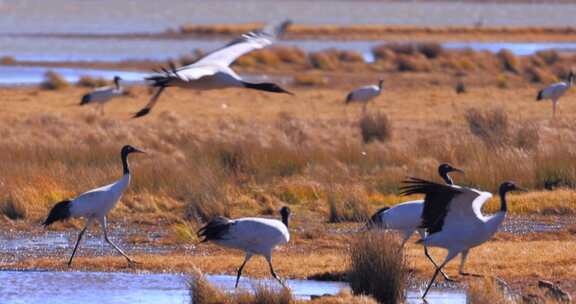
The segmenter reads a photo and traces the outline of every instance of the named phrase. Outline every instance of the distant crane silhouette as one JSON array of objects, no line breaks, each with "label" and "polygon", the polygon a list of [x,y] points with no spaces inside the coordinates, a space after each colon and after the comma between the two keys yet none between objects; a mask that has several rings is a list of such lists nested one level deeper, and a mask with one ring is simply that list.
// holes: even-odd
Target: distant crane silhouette
[{"label": "distant crane silhouette", "polygon": [[114,76],[114,86],[112,87],[106,86],[108,87],[100,87],[89,93],[84,95],[81,100],[80,105],[94,104],[95,102],[99,107],[101,115],[104,113],[104,105],[109,102],[112,98],[124,95],[124,91],[120,84],[120,80],[123,80],[118,76]]},{"label": "distant crane silhouette", "polygon": [[573,84],[575,74],[571,71],[568,77],[568,82],[561,82],[555,83],[539,91],[536,100],[539,101],[546,100],[550,99],[552,103],[553,117],[555,117],[556,113],[556,109],[560,98],[570,89]]},{"label": "distant crane silhouette", "polygon": [[381,94],[383,87],[383,81],[384,80],[380,79],[378,85],[373,85],[365,86],[358,88],[350,92],[346,97],[345,104],[356,103],[362,103],[362,112],[365,113],[366,111],[368,102],[372,100]]}]

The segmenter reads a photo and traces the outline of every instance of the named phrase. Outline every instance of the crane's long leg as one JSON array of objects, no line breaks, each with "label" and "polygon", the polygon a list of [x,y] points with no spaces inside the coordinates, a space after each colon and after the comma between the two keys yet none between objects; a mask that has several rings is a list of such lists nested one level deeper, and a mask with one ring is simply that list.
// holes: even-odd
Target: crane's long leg
[{"label": "crane's long leg", "polygon": [[[426,256],[434,266],[436,270],[437,269],[440,268],[439,267],[432,257],[430,255],[428,251],[428,249],[426,245],[424,245],[424,251]],[[440,273],[444,278],[446,281],[455,282],[455,280],[450,278],[444,271],[440,269]]]},{"label": "crane's long leg", "polygon": [[556,115],[557,101],[558,100],[554,99],[552,101],[553,117],[554,119]]},{"label": "crane's long leg", "polygon": [[235,286],[236,289],[238,286],[239,280],[241,276],[242,272],[243,269],[245,265],[249,260],[252,256],[252,254],[250,253],[246,253],[246,255],[244,261],[238,270],[237,275]]},{"label": "crane's long leg", "polygon": [[466,261],[469,252],[469,248],[461,253],[461,263],[459,269],[459,274],[463,276],[470,276],[479,277],[483,277],[483,275],[470,273],[464,272],[464,265]]},{"label": "crane's long leg", "polygon": [[458,253],[457,251],[449,251],[443,263],[437,268],[436,269],[433,276],[428,285],[422,297],[424,299],[429,291],[429,290],[434,282],[438,274],[447,263],[455,257]]},{"label": "crane's long leg", "polygon": [[123,256],[125,257],[130,265],[134,264],[135,262],[129,257],[115,244],[108,238],[107,231],[107,221],[106,217],[103,217],[100,221],[104,233],[104,237],[105,241],[109,244]]},{"label": "crane's long leg", "polygon": [[136,118],[141,117],[149,113],[151,110],[155,105],[162,92],[163,92],[166,87],[164,86],[160,86],[151,98],[147,105],[133,116],[133,118]]},{"label": "crane's long leg", "polygon": [[279,277],[274,270],[273,267],[271,259],[271,256],[267,256],[266,258],[268,262],[272,276],[284,287],[286,287],[284,283]]},{"label": "crane's long leg", "polygon": [[83,236],[83,235],[92,222],[92,220],[91,218],[87,220],[87,221],[84,228],[81,231],[78,236],[77,241],[75,245],[74,249],[70,258],[68,262],[68,267],[70,267],[72,263],[74,257],[79,246],[79,244]]}]

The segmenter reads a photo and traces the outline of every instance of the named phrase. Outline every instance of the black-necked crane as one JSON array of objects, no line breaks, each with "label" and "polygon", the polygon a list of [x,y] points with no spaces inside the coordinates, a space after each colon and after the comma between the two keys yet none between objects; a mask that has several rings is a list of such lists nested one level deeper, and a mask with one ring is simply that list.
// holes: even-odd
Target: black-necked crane
[{"label": "black-necked crane", "polygon": [[119,76],[115,76],[113,80],[115,85],[113,86],[100,87],[89,93],[84,95],[79,105],[96,104],[99,106],[100,112],[102,115],[104,111],[104,105],[108,102],[115,97],[122,96],[124,93],[124,91],[120,84],[120,80],[123,80]]},{"label": "black-necked crane", "polygon": [[539,91],[536,100],[538,101],[551,100],[552,104],[553,117],[555,117],[557,105],[561,97],[570,89],[573,84],[574,79],[576,75],[571,71],[568,76],[568,82],[560,82],[552,84],[543,89]]},{"label": "black-necked crane", "polygon": [[[401,203],[391,207],[385,207],[377,211],[371,218],[371,225],[386,229],[396,230],[401,232],[403,237],[401,247],[403,247],[407,241],[417,230],[423,240],[426,236],[426,229],[423,227],[422,214],[424,207],[424,200],[414,200]],[[452,172],[458,172],[463,173],[463,170],[454,167],[447,163],[439,164],[438,170],[438,174],[448,186],[454,185],[453,181],[449,174]],[[429,254],[426,246],[424,246],[424,251],[426,256],[437,269],[437,264]],[[447,280],[452,281],[442,270],[441,275]]]},{"label": "black-necked crane", "polygon": [[199,90],[213,90],[229,88],[244,88],[275,93],[282,93],[293,94],[274,83],[254,83],[245,81],[230,68],[230,65],[239,57],[251,51],[271,45],[280,36],[284,33],[286,29],[291,23],[290,21],[285,21],[280,24],[275,26],[269,26],[263,29],[247,33],[229,43],[225,46],[208,54],[192,64],[177,68],[172,65],[169,69],[163,69],[161,73],[146,78],[156,90],[147,105],[142,109],[136,113],[134,117],[140,117],[148,114],[155,105],[162,92],[168,87],[178,87]]},{"label": "black-necked crane", "polygon": [[427,235],[421,242],[426,246],[439,247],[448,250],[446,258],[436,269],[423,295],[423,299],[427,294],[436,277],[445,265],[460,253],[462,254],[462,262],[460,266],[459,273],[463,275],[471,275],[463,271],[464,264],[470,249],[478,246],[486,242],[495,234],[505,218],[507,211],[506,195],[509,191],[522,190],[512,182],[504,182],[499,186],[500,210],[495,214],[488,216],[483,215],[481,210],[483,205],[492,197],[491,193],[470,188],[450,186],[431,182],[416,178],[409,178],[401,189],[403,195],[420,194],[425,195],[422,217],[422,227],[427,230]]},{"label": "black-necked crane", "polygon": [[123,176],[114,183],[85,192],[73,199],[69,200],[65,200],[54,205],[45,221],[42,223],[45,227],[57,221],[62,221],[71,218],[76,218],[81,217],[86,219],[85,227],[80,231],[72,254],[68,262],[70,267],[83,235],[88,228],[95,220],[99,222],[102,228],[104,236],[104,240],[108,243],[123,256],[125,257],[130,265],[135,262],[129,257],[115,244],[109,238],[107,232],[107,215],[120,199],[124,191],[129,185],[131,177],[128,161],[128,155],[131,153],[143,153],[143,151],[126,144],[121,150],[121,157],[123,168]]},{"label": "black-necked crane", "polygon": [[365,113],[368,102],[369,102],[377,97],[381,94],[383,87],[383,81],[384,80],[380,79],[378,85],[370,85],[361,87],[354,90],[350,92],[347,96],[345,100],[345,104],[347,105],[351,103],[362,103],[362,112]]},{"label": "black-necked crane", "polygon": [[269,265],[270,271],[273,277],[284,286],[284,284],[274,271],[272,263],[272,251],[279,245],[285,244],[289,242],[290,236],[288,228],[289,219],[291,212],[288,207],[284,207],[280,210],[282,221],[273,219],[250,217],[234,219],[230,219],[223,217],[216,217],[204,226],[198,231],[198,235],[204,238],[202,242],[210,241],[224,247],[238,249],[245,252],[245,258],[238,270],[235,287],[237,288],[242,271],[245,265],[253,255],[260,255],[265,257]]}]

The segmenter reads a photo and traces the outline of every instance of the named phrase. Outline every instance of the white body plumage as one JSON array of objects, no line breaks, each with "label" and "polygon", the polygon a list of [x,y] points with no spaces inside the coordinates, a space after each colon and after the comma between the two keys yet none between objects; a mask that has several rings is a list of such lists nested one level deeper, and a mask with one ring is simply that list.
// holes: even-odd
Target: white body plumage
[{"label": "white body plumage", "polygon": [[358,88],[350,92],[347,96],[345,102],[346,104],[355,103],[363,103],[363,112],[365,112],[366,108],[368,102],[372,100],[381,94],[383,87],[383,80],[380,80],[378,85],[370,85]]},{"label": "white body plumage", "polygon": [[82,217],[86,219],[86,225],[79,234],[73,251],[68,263],[70,267],[83,235],[94,220],[99,222],[104,233],[104,240],[125,257],[130,264],[134,263],[123,251],[108,238],[107,229],[107,215],[115,206],[130,183],[131,176],[128,163],[128,154],[141,151],[129,145],[125,145],[121,151],[121,157],[123,168],[123,176],[117,181],[111,184],[94,189],[81,194],[72,200],[65,200],[54,205],[43,224],[44,226],[48,226],[57,221],[62,221],[69,218]]},{"label": "white body plumage", "polygon": [[382,211],[375,215],[378,217],[372,220],[381,228],[386,229],[399,230],[402,234],[402,247],[406,241],[410,238],[415,231],[419,232],[423,239],[425,235],[425,229],[419,228],[422,222],[421,216],[424,202],[423,200],[416,200],[412,201],[409,201],[398,204],[388,209]]},{"label": "white body plumage", "polygon": [[198,231],[198,236],[203,237],[202,242],[211,241],[224,247],[232,248],[241,250],[245,252],[245,257],[244,261],[238,270],[236,282],[236,288],[245,265],[253,255],[261,255],[265,257],[269,265],[272,276],[284,285],[273,269],[272,262],[272,251],[279,245],[288,243],[290,239],[290,235],[288,229],[288,223],[291,211],[288,207],[283,207],[280,211],[282,217],[282,221],[271,219],[248,217],[231,220],[223,217],[216,217],[209,222]]},{"label": "white body plumage", "polygon": [[94,104],[98,104],[101,112],[103,112],[103,108],[105,104],[115,97],[124,96],[124,89],[120,86],[120,82],[121,78],[115,75],[114,82],[115,86],[111,86],[98,88],[91,92],[83,96],[80,105]]},{"label": "white body plumage", "polygon": [[221,239],[214,241],[218,244],[226,247],[238,249],[256,255],[261,255],[266,257],[270,257],[273,250],[276,246],[288,243],[290,239],[290,235],[286,226],[279,220],[259,218],[240,218],[231,221],[231,226],[227,233],[223,235]]},{"label": "white body plumage", "polygon": [[291,93],[285,90],[273,83],[254,83],[246,82],[229,67],[237,58],[256,49],[260,49],[273,44],[278,37],[283,34],[291,22],[287,20],[276,26],[269,26],[263,29],[245,34],[231,42],[225,46],[210,53],[191,64],[177,68],[172,64],[170,69],[163,69],[158,73],[146,78],[152,87],[156,88],[156,91],[148,103],[143,109],[136,113],[134,117],[140,117],[149,113],[166,87],[178,87],[199,90],[211,90],[229,88],[246,88],[277,93]]},{"label": "white body plumage", "polygon": [[105,217],[108,213],[118,202],[124,191],[128,186],[131,178],[130,174],[124,174],[121,179],[111,184],[88,191],[71,200],[70,209],[71,217],[79,217],[99,219]]}]

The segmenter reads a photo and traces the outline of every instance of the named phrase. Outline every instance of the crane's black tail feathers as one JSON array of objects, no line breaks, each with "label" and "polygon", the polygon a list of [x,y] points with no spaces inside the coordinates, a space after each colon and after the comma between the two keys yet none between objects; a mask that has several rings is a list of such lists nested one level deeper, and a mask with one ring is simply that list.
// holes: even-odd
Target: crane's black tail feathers
[{"label": "crane's black tail feathers", "polygon": [[145,78],[146,81],[150,82],[150,86],[155,87],[164,87],[168,86],[171,81],[178,79],[177,68],[174,62],[170,61],[169,60],[168,67],[162,67],[153,71],[158,74]]},{"label": "crane's black tail feathers", "polygon": [[369,228],[370,227],[373,225],[379,225],[383,224],[382,221],[381,217],[380,215],[384,212],[391,208],[389,207],[384,207],[380,209],[373,214],[368,224]]},{"label": "crane's black tail feathers", "polygon": [[71,215],[70,210],[71,205],[71,201],[67,200],[65,200],[53,205],[55,206],[51,209],[47,218],[43,223],[42,225],[46,227],[47,226],[57,221],[61,221],[70,218]]},{"label": "crane's black tail feathers", "polygon": [[232,225],[232,222],[228,218],[222,217],[216,217],[209,222],[204,226],[198,230],[197,235],[204,238],[201,242],[216,240],[221,240],[225,236],[229,229]]},{"label": "crane's black tail feathers", "polygon": [[84,105],[90,102],[91,98],[91,95],[89,94],[85,94],[82,98],[81,103],[80,101],[80,105]]},{"label": "crane's black tail feathers", "polygon": [[543,90],[540,90],[538,93],[536,100],[539,101],[543,99]]},{"label": "crane's black tail feathers", "polygon": [[347,104],[351,102],[353,97],[353,93],[352,92],[348,94],[345,101],[345,104]]}]

